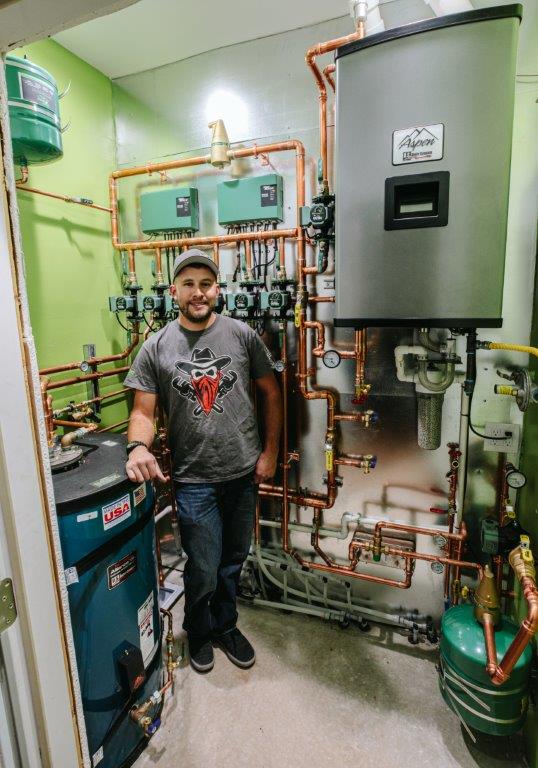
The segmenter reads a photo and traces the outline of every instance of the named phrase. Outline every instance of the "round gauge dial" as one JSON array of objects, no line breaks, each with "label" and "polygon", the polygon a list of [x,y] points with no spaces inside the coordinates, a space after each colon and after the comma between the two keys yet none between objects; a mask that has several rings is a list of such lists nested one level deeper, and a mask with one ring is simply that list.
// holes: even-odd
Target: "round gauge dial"
[{"label": "round gauge dial", "polygon": [[81,372],[86,373],[90,370],[90,364],[86,361],[82,361],[79,366]]},{"label": "round gauge dial", "polygon": [[443,563],[437,562],[435,561],[431,563],[431,569],[434,573],[439,574],[443,573],[444,569],[444,567]]},{"label": "round gauge dial", "polygon": [[324,353],[322,360],[325,366],[332,369],[338,367],[341,361],[341,357],[339,353],[335,350],[329,350]]},{"label": "round gauge dial", "polygon": [[274,364],[274,370],[278,372],[279,373],[283,372],[285,368],[284,362],[280,360],[276,360]]},{"label": "round gauge dial", "polygon": [[507,473],[506,477],[506,481],[509,486],[514,489],[519,489],[523,487],[526,483],[527,479],[523,472],[516,469],[513,469]]},{"label": "round gauge dial", "polygon": [[440,548],[444,548],[447,544],[447,540],[443,535],[439,534],[438,534],[433,536],[433,541],[436,546]]}]

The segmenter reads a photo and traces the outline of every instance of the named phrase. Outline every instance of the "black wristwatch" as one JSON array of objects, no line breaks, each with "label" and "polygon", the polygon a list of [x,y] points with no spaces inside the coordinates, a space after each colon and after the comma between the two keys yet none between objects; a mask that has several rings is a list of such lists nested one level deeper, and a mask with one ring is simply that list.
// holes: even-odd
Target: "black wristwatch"
[{"label": "black wristwatch", "polygon": [[132,451],[136,448],[140,446],[142,446],[149,450],[148,446],[142,441],[137,440],[133,440],[133,441],[128,442],[126,446],[126,453],[128,457]]}]

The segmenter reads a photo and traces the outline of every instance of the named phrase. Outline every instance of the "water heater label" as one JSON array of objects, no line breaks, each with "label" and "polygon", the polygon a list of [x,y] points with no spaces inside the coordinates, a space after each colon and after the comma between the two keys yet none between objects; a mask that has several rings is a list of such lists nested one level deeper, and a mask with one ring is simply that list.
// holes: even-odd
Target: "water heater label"
[{"label": "water heater label", "polygon": [[129,495],[124,496],[111,504],[102,507],[103,525],[105,531],[117,525],[127,519],[131,516],[131,507]]},{"label": "water heater label", "polygon": [[138,610],[138,621],[140,641],[140,648],[145,665],[153,649],[155,642],[153,620],[154,596],[152,591],[149,596]]},{"label": "water heater label", "polygon": [[260,188],[260,201],[261,207],[271,207],[276,206],[278,202],[277,195],[277,184],[263,184]]},{"label": "water heater label", "polygon": [[142,484],[135,489],[133,494],[134,502],[135,506],[138,506],[146,497],[146,485]]},{"label": "water heater label", "polygon": [[178,218],[189,216],[191,215],[191,201],[189,196],[182,196],[176,198],[176,214]]},{"label": "water heater label", "polygon": [[94,754],[92,758],[92,768],[94,768],[103,760],[104,756],[104,751],[102,745]]},{"label": "water heater label", "polygon": [[439,160],[443,158],[444,148],[444,124],[439,124],[424,126],[415,126],[408,128],[394,131],[392,137],[392,165],[399,165]]},{"label": "water heater label", "polygon": [[47,108],[54,113],[55,105],[56,96],[54,87],[48,84],[42,80],[19,73],[21,91],[22,96],[25,100],[36,103]]},{"label": "water heater label", "polygon": [[118,586],[129,578],[137,569],[137,552],[133,551],[108,567],[107,569],[108,581],[108,589],[111,590]]}]

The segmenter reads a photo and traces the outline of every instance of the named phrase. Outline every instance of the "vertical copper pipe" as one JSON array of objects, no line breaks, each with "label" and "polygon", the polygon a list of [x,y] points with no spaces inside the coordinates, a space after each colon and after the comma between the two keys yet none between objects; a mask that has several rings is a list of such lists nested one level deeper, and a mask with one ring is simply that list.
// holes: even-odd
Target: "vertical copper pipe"
[{"label": "vertical copper pipe", "polygon": [[49,448],[53,446],[54,442],[55,429],[54,429],[53,406],[52,398],[47,392],[50,382],[50,377],[45,377],[41,379],[41,394],[44,413],[45,425],[47,441],[47,444]]},{"label": "vertical copper pipe", "polygon": [[245,258],[247,271],[250,273],[252,269],[252,258],[251,241],[246,239],[245,244]]},{"label": "vertical copper pipe", "polygon": [[485,642],[487,662],[486,667],[486,671],[491,675],[495,673],[497,669],[497,655],[495,637],[494,623],[491,614],[485,612],[483,615],[483,629]]},{"label": "vertical copper pipe", "polygon": [[213,260],[219,268],[220,264],[220,260],[219,247],[218,243],[215,242],[213,245]]},{"label": "vertical copper pipe", "polygon": [[283,364],[282,379],[283,415],[282,446],[282,520],[281,531],[282,547],[285,552],[289,552],[289,446],[288,403],[289,365],[287,343],[287,322],[284,321],[281,336],[281,359]]},{"label": "vertical copper pipe", "polygon": [[328,64],[323,70],[323,74],[330,85],[333,91],[335,91],[335,82],[333,78],[333,75],[335,71],[335,64]]}]

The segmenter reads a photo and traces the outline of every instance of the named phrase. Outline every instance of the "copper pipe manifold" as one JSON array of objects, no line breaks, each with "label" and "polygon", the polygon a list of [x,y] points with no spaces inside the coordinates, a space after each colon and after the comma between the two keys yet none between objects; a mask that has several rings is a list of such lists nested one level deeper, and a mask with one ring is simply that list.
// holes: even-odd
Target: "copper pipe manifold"
[{"label": "copper pipe manifold", "polygon": [[494,685],[501,685],[508,680],[513,669],[523,652],[538,630],[538,592],[536,584],[536,578],[532,555],[528,549],[529,555],[525,554],[522,547],[518,546],[509,554],[509,561],[515,575],[520,583],[523,595],[527,603],[527,615],[523,620],[517,633],[500,663],[497,662],[497,655],[494,631],[494,618],[486,612],[483,616],[484,635],[487,655],[487,664],[486,669]]}]

